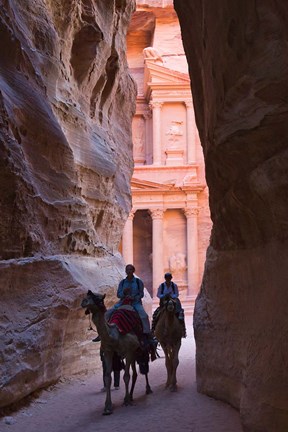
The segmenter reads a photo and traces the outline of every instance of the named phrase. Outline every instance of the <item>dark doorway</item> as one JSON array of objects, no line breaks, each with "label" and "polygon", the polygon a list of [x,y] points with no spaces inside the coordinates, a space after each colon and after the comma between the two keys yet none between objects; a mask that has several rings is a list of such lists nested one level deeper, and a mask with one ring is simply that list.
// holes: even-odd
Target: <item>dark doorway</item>
[{"label": "dark doorway", "polygon": [[147,210],[138,210],[135,214],[133,222],[133,247],[134,265],[136,269],[136,275],[140,277],[143,281],[146,288],[152,297],[152,221],[150,216]]}]

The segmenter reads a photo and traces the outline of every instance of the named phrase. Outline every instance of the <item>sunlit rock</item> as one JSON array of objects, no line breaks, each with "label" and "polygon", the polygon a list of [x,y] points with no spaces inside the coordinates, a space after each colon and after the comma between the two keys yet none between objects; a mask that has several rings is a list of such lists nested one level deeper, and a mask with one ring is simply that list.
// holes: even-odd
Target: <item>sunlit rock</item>
[{"label": "sunlit rock", "polygon": [[117,252],[124,224],[131,207],[130,182],[133,168],[131,130],[131,123],[135,108],[136,87],[129,75],[125,54],[125,39],[129,18],[135,7],[135,2],[131,0],[104,1],[88,0],[76,1],[28,0],[24,2],[8,0],[0,2],[0,176],[1,181],[0,202],[1,215],[0,232],[0,287],[1,303],[0,310],[1,356],[0,377],[1,407],[14,402],[35,390],[56,381],[62,374],[80,372],[95,367],[98,348],[89,345],[95,334],[87,334],[88,319],[80,308],[81,298],[88,288],[107,292],[108,302],[112,302],[116,287],[124,272],[124,264]]}]

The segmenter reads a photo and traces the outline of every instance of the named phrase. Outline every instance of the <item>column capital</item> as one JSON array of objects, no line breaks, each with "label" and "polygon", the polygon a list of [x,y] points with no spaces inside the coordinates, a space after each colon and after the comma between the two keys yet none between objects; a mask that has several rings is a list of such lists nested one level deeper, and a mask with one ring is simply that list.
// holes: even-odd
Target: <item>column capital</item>
[{"label": "column capital", "polygon": [[183,211],[187,219],[193,217],[197,216],[199,214],[199,210],[201,210],[197,207],[192,207],[188,208],[184,208]]},{"label": "column capital", "polygon": [[152,220],[157,219],[161,219],[163,218],[164,210],[162,209],[149,209],[149,212],[152,218]]},{"label": "column capital", "polygon": [[144,119],[147,120],[151,119],[152,117],[152,115],[151,106],[149,110],[148,108],[143,114]]},{"label": "column capital", "polygon": [[184,102],[186,106],[186,108],[193,108],[193,101],[191,100],[185,100]]},{"label": "column capital", "polygon": [[127,220],[133,220],[136,210],[132,209],[129,213]]},{"label": "column capital", "polygon": [[149,104],[149,106],[152,110],[156,108],[162,109],[160,108],[163,106],[163,102],[157,101],[151,101]]}]

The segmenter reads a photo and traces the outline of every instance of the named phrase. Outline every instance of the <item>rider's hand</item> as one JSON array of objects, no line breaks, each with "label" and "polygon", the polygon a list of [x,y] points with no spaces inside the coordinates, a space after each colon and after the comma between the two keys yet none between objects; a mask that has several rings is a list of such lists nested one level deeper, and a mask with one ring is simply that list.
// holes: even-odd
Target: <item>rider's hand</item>
[{"label": "rider's hand", "polygon": [[130,287],[128,287],[123,290],[123,295],[126,297],[131,295],[131,291]]}]

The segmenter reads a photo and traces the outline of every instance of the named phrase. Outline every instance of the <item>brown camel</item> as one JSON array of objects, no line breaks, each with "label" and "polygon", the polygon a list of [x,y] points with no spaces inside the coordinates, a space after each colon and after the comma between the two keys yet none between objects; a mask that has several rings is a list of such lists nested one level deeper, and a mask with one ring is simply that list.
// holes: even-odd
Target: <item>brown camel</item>
[{"label": "brown camel", "polygon": [[177,382],[176,373],[179,362],[178,356],[181,345],[181,341],[183,334],[183,328],[177,317],[175,312],[176,304],[170,296],[163,303],[155,329],[155,335],[159,342],[165,354],[165,364],[167,372],[167,376],[166,387],[173,391],[177,391]]},{"label": "brown camel", "polygon": [[[119,332],[118,327],[114,324],[110,324],[106,321],[105,316],[106,308],[104,303],[105,295],[94,293],[89,290],[86,296],[81,303],[81,307],[92,313],[92,320],[96,327],[101,340],[101,347],[104,352],[104,359],[106,367],[106,371],[104,379],[106,390],[106,397],[103,415],[107,415],[112,414],[111,385],[111,375],[113,363],[113,355],[115,351],[121,358],[125,358],[125,368],[123,377],[125,385],[125,390],[124,405],[131,405],[133,400],[133,394],[135,385],[137,378],[136,363],[136,359],[141,351],[139,340],[135,333],[131,332],[124,335]],[[148,380],[148,373],[144,372],[146,380],[146,394],[152,393]],[[129,392],[130,372],[130,366],[132,369],[132,381],[130,390]],[[147,371],[148,369],[149,353],[144,353],[147,360]],[[141,373],[141,365],[140,370]]]}]

